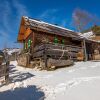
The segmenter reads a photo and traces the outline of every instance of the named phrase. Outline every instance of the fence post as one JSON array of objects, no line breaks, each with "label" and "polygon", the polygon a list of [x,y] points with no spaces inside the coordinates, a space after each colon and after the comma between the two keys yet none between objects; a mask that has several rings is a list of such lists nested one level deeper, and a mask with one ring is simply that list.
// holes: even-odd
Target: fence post
[{"label": "fence post", "polygon": [[7,85],[9,82],[9,61],[6,62],[5,75],[5,81]]}]

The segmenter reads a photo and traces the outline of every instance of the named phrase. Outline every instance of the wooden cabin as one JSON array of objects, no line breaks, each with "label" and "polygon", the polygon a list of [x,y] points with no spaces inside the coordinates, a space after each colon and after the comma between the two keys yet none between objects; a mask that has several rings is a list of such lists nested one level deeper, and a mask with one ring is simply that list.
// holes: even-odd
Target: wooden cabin
[{"label": "wooden cabin", "polygon": [[[30,64],[30,61],[34,61],[36,59],[40,59],[45,62],[45,66],[47,66],[48,60],[49,59],[53,59],[58,60],[58,63],[61,60],[67,60],[69,59],[75,61],[80,60],[84,60],[85,56],[84,55],[84,40],[83,36],[82,36],[78,33],[68,29],[55,25],[44,22],[40,20],[38,20],[23,16],[21,20],[20,28],[19,30],[18,37],[17,39],[19,43],[23,43],[23,52],[25,53],[29,52],[30,53],[30,57],[28,59]],[[25,59],[25,57],[22,58]]]}]

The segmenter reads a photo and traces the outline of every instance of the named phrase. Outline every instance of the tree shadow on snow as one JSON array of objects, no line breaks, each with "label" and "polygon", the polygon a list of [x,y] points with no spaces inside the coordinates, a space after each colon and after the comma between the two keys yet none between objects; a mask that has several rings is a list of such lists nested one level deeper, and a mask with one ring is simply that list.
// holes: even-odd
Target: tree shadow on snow
[{"label": "tree shadow on snow", "polygon": [[16,67],[12,64],[9,65],[10,70]]},{"label": "tree shadow on snow", "polygon": [[[12,83],[17,82],[21,82],[28,79],[29,78],[36,76],[28,72],[21,72],[17,70],[16,70],[14,65],[9,65],[9,84]],[[6,86],[6,83],[2,83],[1,85],[0,83],[0,87],[4,86],[5,84]]]},{"label": "tree shadow on snow", "polygon": [[9,70],[9,75],[11,75],[10,78],[10,82],[16,82],[20,81],[20,82],[27,79],[32,77],[36,75],[34,75],[28,72],[21,72],[15,69],[14,70],[15,66],[14,65],[10,65]]},{"label": "tree shadow on snow", "polygon": [[17,82],[20,81],[20,82],[27,79],[32,77],[36,75],[34,75],[28,72],[24,73],[18,72],[19,73],[15,73],[17,74],[11,77],[10,76],[10,80],[13,82]]},{"label": "tree shadow on snow", "polygon": [[29,86],[26,88],[16,88],[16,89],[12,91],[10,90],[2,92],[0,92],[0,100],[44,100],[45,96],[44,92],[43,92],[38,88],[35,87],[37,86]]}]

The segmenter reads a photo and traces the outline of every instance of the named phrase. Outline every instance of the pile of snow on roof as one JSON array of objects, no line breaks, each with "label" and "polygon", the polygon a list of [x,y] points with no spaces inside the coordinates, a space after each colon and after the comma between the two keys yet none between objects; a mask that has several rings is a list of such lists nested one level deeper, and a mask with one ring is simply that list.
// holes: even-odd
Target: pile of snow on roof
[{"label": "pile of snow on roof", "polygon": [[90,38],[94,36],[94,34],[91,30],[90,32],[87,32],[83,34],[83,37],[88,38]]}]

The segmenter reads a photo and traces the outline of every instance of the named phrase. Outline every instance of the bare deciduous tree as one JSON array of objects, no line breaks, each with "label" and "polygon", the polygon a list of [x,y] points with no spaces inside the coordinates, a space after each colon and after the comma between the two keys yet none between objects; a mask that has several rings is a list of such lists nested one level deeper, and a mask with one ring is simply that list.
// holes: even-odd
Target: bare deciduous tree
[{"label": "bare deciduous tree", "polygon": [[90,25],[91,24],[92,25],[96,24],[99,20],[97,17],[92,15],[86,11],[79,9],[75,9],[72,15],[73,20],[72,23],[75,27],[77,30],[77,31],[81,32],[86,29],[86,27]]}]

